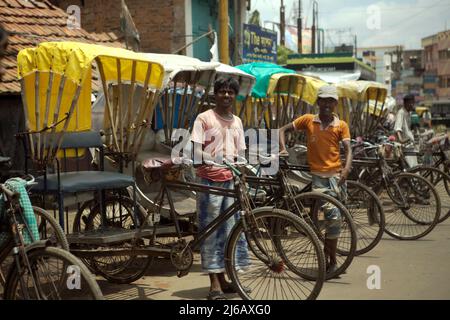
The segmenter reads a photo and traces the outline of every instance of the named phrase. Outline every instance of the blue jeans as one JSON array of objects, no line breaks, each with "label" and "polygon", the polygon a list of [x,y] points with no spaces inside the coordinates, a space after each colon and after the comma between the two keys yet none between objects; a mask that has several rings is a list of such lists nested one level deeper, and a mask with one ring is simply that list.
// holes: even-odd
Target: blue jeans
[{"label": "blue jeans", "polygon": [[[204,272],[213,273],[220,273],[225,272],[225,248],[230,232],[234,226],[239,221],[240,217],[238,213],[236,213],[226,221],[204,241],[201,247],[201,256],[202,268]],[[199,231],[202,231],[207,225],[224,212],[232,205],[234,198],[232,198],[206,193],[197,193],[197,210],[199,226]],[[238,246],[236,252],[236,256],[237,268],[245,269],[249,264],[247,243],[243,234],[241,234],[241,238],[238,241]],[[218,187],[230,189],[234,188],[233,181],[221,182],[214,182],[210,180],[202,178],[200,182],[201,184],[213,187]]]},{"label": "blue jeans", "polygon": [[[313,174],[312,177],[312,190],[322,192],[335,198],[340,201],[344,201],[347,195],[346,185],[339,187],[338,184],[339,178],[335,177],[324,178]],[[328,239],[335,239],[339,238],[341,230],[342,218],[341,214],[339,209],[330,203],[327,203],[321,206],[322,211],[323,210],[326,221],[326,233],[325,237]]]}]

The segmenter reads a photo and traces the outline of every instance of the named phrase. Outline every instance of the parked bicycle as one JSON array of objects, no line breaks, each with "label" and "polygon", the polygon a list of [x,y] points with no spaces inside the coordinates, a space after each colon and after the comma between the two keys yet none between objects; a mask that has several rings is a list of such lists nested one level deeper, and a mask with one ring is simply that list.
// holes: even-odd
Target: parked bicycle
[{"label": "parked bicycle", "polygon": [[39,234],[36,223],[32,221],[34,210],[30,207],[23,208],[21,201],[22,194],[12,190],[10,180],[4,184],[0,184],[0,189],[3,206],[1,223],[2,229],[0,247],[0,263],[4,262],[12,252],[13,259],[4,282],[4,299],[30,299],[45,300],[78,299],[103,299],[103,295],[94,277],[80,260],[64,249],[51,246],[51,240],[39,241]]},{"label": "parked bicycle", "polygon": [[[187,275],[193,262],[193,252],[198,249],[206,238],[238,211],[241,219],[231,232],[226,245],[226,270],[239,295],[244,299],[290,299],[299,300],[316,298],[321,290],[325,277],[325,260],[320,242],[313,230],[302,220],[291,212],[271,207],[252,208],[247,190],[245,173],[237,168],[238,164],[226,164],[234,173],[234,190],[215,187],[208,187],[197,183],[171,180],[168,174],[170,170],[181,170],[183,165],[179,164],[174,166],[164,162],[152,161],[144,165],[145,170],[155,179],[159,176],[162,188],[155,199],[147,199],[153,206],[138,229],[133,232],[135,241],[131,244],[131,236],[126,240],[130,245],[129,249],[108,250],[107,237],[103,237],[105,246],[98,250],[91,251],[91,256],[126,255],[133,256],[162,257],[169,258],[179,276]],[[174,190],[185,190],[209,193],[234,198],[235,202],[220,216],[214,220],[202,231],[193,233],[182,226],[171,195]],[[101,271],[108,274],[108,280],[122,283],[137,280],[146,270],[138,268],[132,275],[129,269],[125,270],[120,264],[111,264]],[[95,234],[108,231],[93,223],[98,217],[98,212],[92,211],[88,221],[85,237],[89,237],[89,230]],[[168,200],[172,225],[158,223],[165,198]],[[247,242],[248,254],[245,265],[239,264],[237,258],[238,242]],[[89,249],[73,251],[78,255],[89,254]],[[185,237],[189,234],[195,238],[188,243]],[[121,228],[123,234],[132,232]],[[214,166],[224,166],[219,163]],[[141,197],[147,197],[142,192]],[[123,272],[116,272],[122,268]]]},{"label": "parked bicycle", "polygon": [[[367,142],[363,142],[358,145],[354,145],[354,159],[353,163],[354,167],[360,169],[354,171],[359,173],[353,178],[372,188],[379,198],[384,208],[386,224],[385,231],[394,238],[405,240],[413,240],[421,238],[431,232],[439,219],[441,208],[441,202],[438,194],[432,183],[426,179],[416,174],[393,170],[386,159],[386,149],[379,145]],[[384,146],[390,147],[389,143]]]}]

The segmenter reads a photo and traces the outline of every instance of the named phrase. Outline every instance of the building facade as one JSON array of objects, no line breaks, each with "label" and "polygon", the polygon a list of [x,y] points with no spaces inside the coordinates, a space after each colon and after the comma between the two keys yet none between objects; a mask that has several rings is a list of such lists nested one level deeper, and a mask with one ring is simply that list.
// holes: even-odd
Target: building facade
[{"label": "building facade", "polygon": [[115,47],[123,47],[123,45],[114,34],[89,32],[79,27],[72,28],[72,22],[69,15],[64,11],[47,1],[0,0],[0,23],[9,33],[7,50],[2,62],[5,72],[0,85],[0,155],[13,158],[13,169],[24,169],[24,151],[22,146],[15,137],[17,133],[25,131],[24,118],[21,94],[21,86],[17,76],[17,56],[20,50],[37,46],[40,42],[51,41],[73,41],[98,44]]},{"label": "building facade", "polygon": [[[214,34],[198,39],[212,30],[218,30],[218,0],[127,0],[125,1],[140,36],[140,51],[156,53],[179,53],[198,58],[204,61],[210,61],[211,57],[210,49],[214,42]],[[121,0],[50,0],[64,10],[68,10],[74,5],[80,7],[80,25],[89,32],[112,32],[122,39],[125,38],[121,29],[120,15],[122,11]],[[229,27],[230,51],[230,58],[236,63],[235,47],[239,47],[242,30],[242,25],[246,20],[247,15],[248,1],[230,0],[228,9],[230,21]]]},{"label": "building facade", "polygon": [[450,100],[450,30],[446,30],[422,39],[422,45],[424,52],[423,64],[424,72],[424,89],[426,100]]},{"label": "building facade", "polygon": [[399,78],[399,74],[402,57],[403,46],[381,46],[379,47],[363,47],[357,48],[357,57],[361,57],[364,63],[368,64],[376,70],[376,81],[385,84],[388,88],[389,94],[392,94],[392,90],[393,82]]},{"label": "building facade", "polygon": [[297,54],[289,55],[286,67],[290,69],[308,74],[308,73],[315,74],[319,76],[322,74],[322,78],[328,77],[333,78],[344,78],[356,74],[359,80],[375,81],[376,75],[375,70],[366,64],[355,58],[351,52],[344,52],[342,53],[312,54]]},{"label": "building facade", "polygon": [[401,101],[403,96],[406,94],[412,94],[416,97],[416,101],[420,102],[424,100],[424,84],[422,60],[423,58],[423,50],[406,50],[402,52],[402,56],[400,70],[396,73],[397,77],[393,82],[392,91],[392,95]]}]

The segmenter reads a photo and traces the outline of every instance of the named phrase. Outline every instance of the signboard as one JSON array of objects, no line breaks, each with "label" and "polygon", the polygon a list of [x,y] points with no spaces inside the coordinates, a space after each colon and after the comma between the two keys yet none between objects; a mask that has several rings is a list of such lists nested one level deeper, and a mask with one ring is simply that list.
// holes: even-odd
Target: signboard
[{"label": "signboard", "polygon": [[[298,50],[298,29],[295,27],[290,26],[286,27],[285,39],[286,47],[287,47],[295,52],[299,51]],[[302,54],[310,54],[312,51],[312,33],[311,29],[302,29]]]},{"label": "signboard", "polygon": [[273,31],[266,29],[260,27],[256,25],[252,25],[244,24],[244,29],[243,36],[244,34],[243,45],[243,59],[244,63],[257,62],[266,62],[277,63],[277,33]]}]

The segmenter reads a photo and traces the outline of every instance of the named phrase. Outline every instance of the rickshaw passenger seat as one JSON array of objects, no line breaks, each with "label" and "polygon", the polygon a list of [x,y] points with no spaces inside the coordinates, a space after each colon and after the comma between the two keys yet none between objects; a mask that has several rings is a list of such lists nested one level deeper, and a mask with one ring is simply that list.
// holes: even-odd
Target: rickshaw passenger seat
[{"label": "rickshaw passenger seat", "polygon": [[[77,172],[66,172],[60,173],[60,191],[67,193],[72,193],[84,191],[92,191],[104,189],[121,189],[133,185],[134,181],[133,177],[121,173],[102,171],[79,171]],[[32,191],[58,191],[58,178],[57,174],[47,174],[47,183],[45,187],[43,176],[36,178],[37,185],[33,186]]]},{"label": "rickshaw passenger seat", "polygon": [[[60,147],[58,150],[59,172],[50,172],[46,171],[46,174],[36,177],[37,184],[32,187],[32,191],[39,193],[49,193],[55,195],[58,203],[60,219],[60,224],[64,229],[64,198],[69,195],[74,195],[93,191],[123,189],[134,185],[135,181],[134,177],[123,173],[108,171],[103,171],[104,165],[103,141],[99,132],[91,131],[81,131],[77,132],[64,132]],[[96,153],[96,165],[92,167],[92,163],[88,160],[92,159],[89,148],[94,148],[99,149],[100,153]],[[55,144],[59,133],[54,134],[47,134],[48,145]],[[52,166],[52,163],[47,163],[46,170]]]}]

